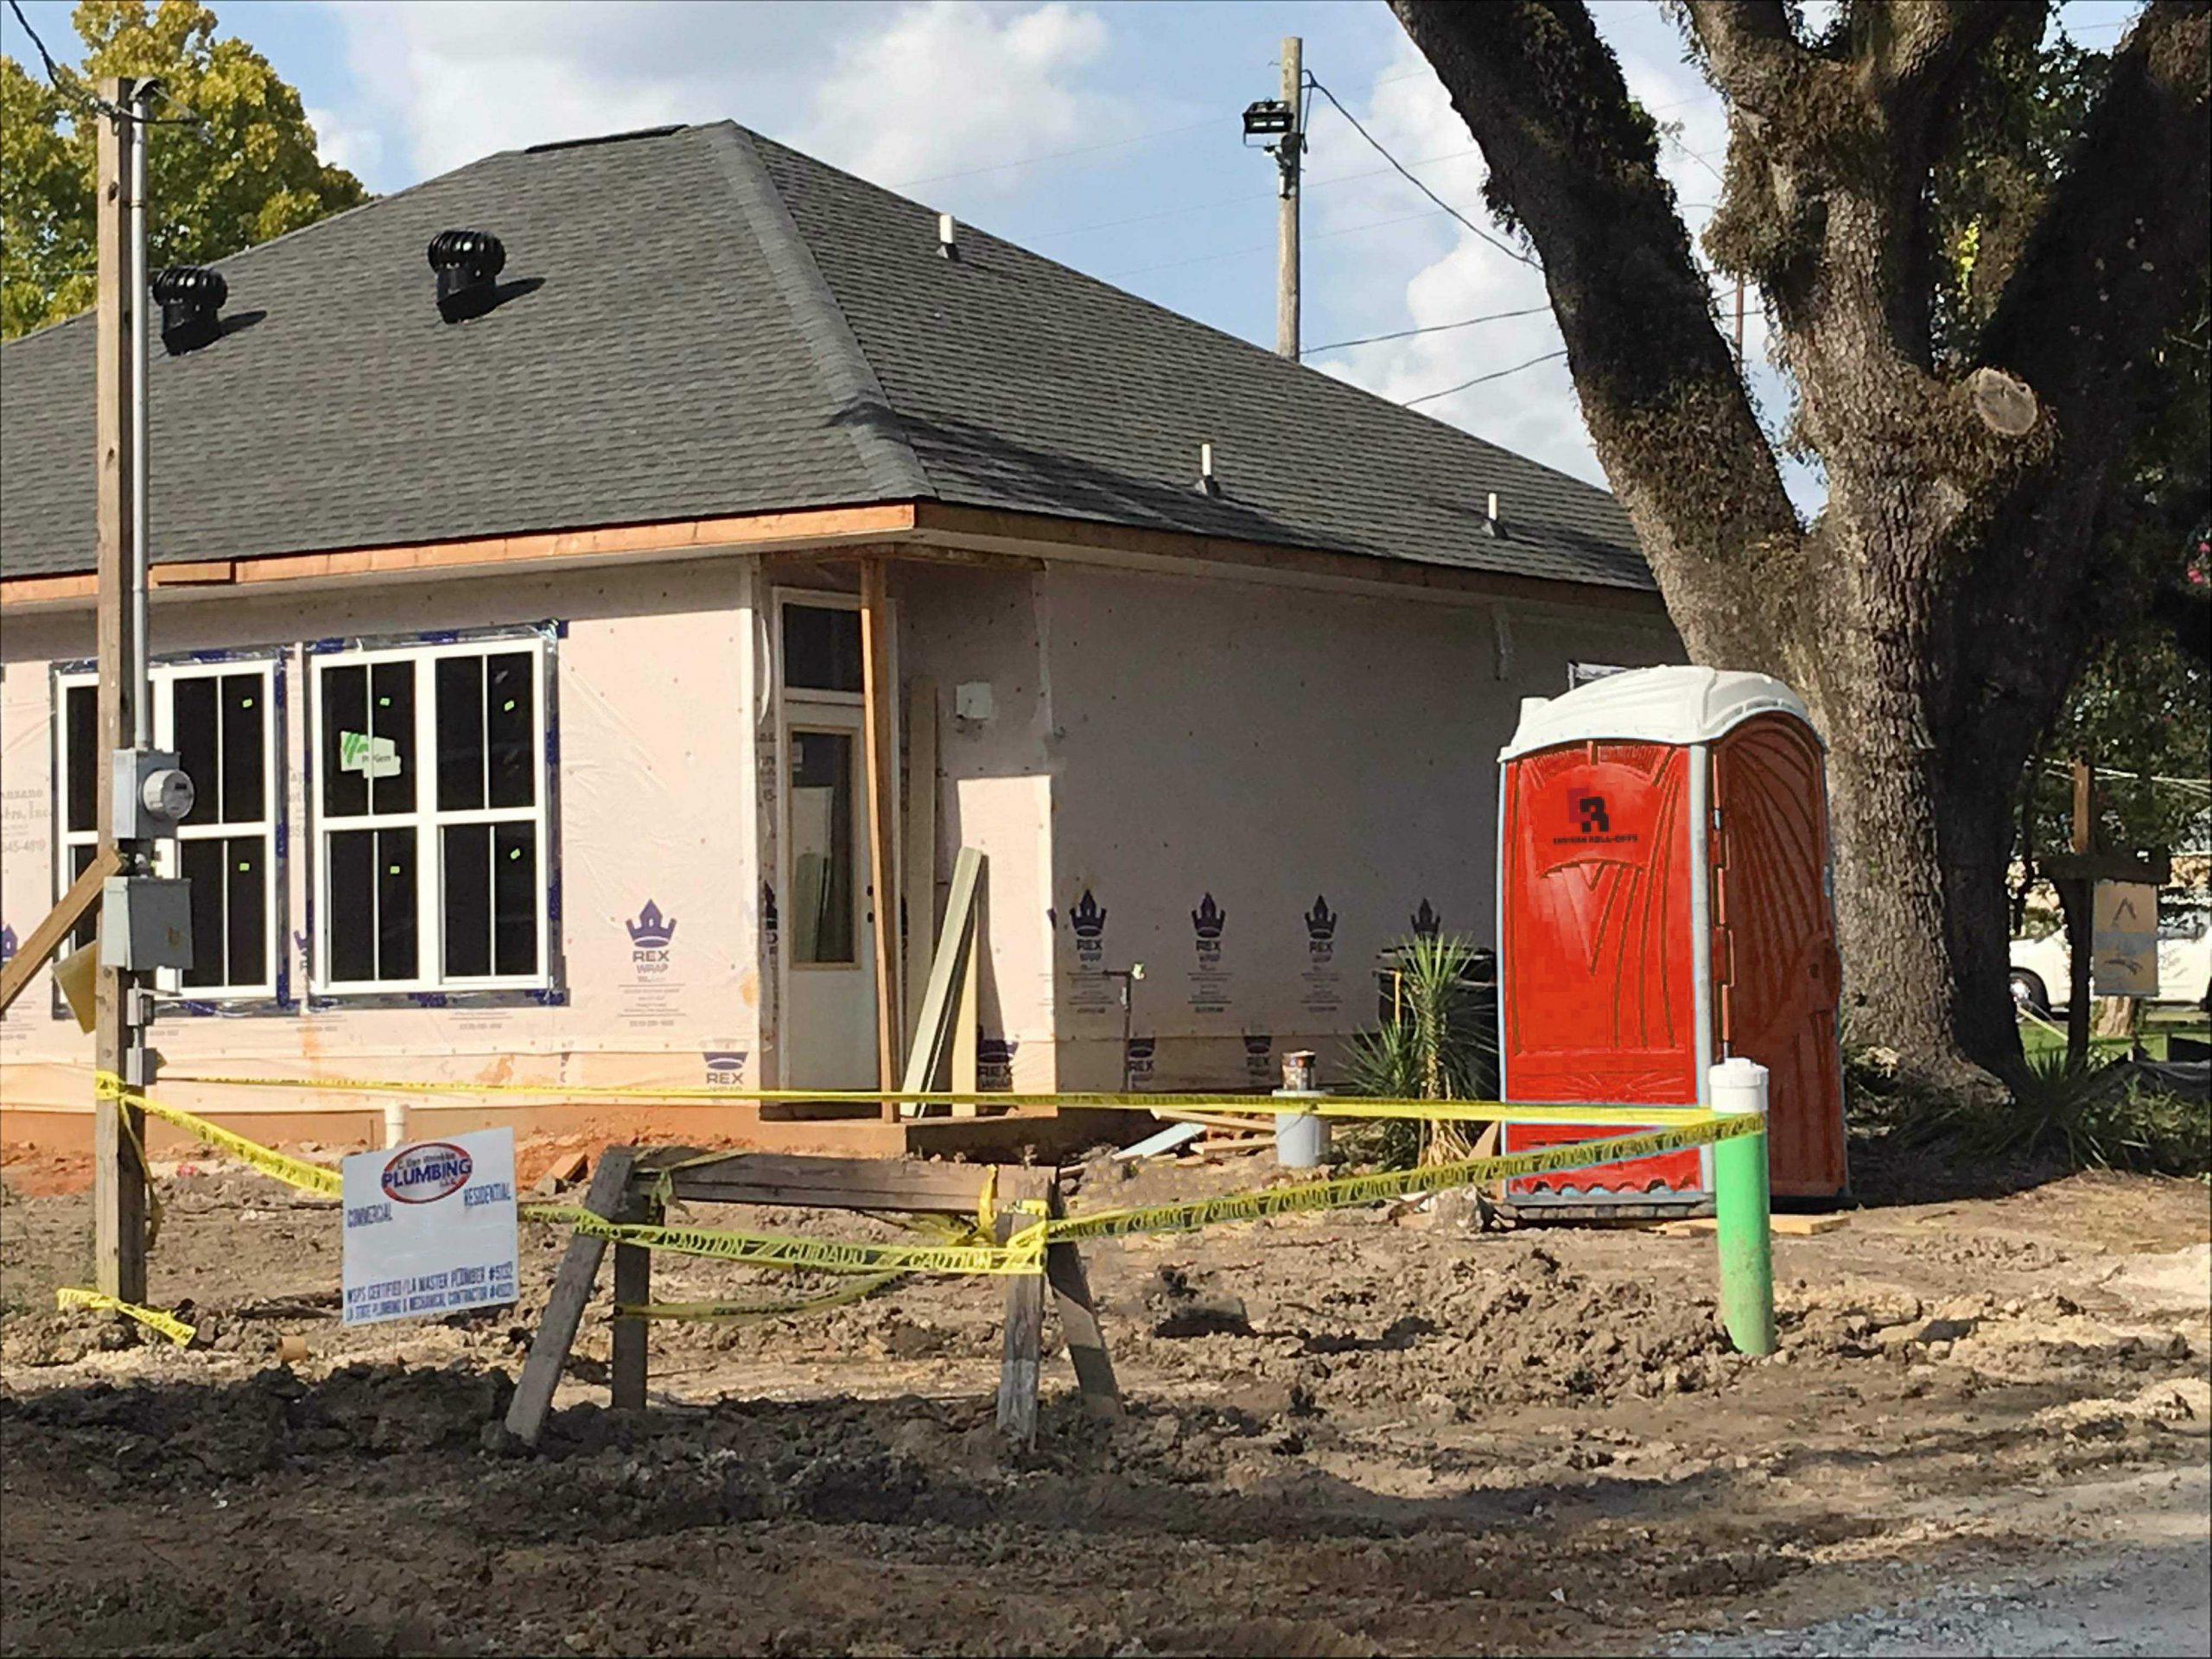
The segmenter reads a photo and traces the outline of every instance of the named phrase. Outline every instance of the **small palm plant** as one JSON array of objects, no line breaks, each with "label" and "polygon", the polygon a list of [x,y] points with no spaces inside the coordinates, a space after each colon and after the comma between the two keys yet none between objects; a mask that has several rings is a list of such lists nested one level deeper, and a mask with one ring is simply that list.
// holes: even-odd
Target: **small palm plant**
[{"label": "small palm plant", "polygon": [[[1376,1029],[1354,1037],[1349,1049],[1347,1082],[1351,1092],[1376,1098],[1445,1100],[1485,1099],[1495,1069],[1495,1033],[1477,1004],[1471,973],[1476,952],[1464,938],[1438,934],[1413,936],[1402,942],[1393,953],[1395,965],[1395,1017]],[[1375,1133],[1377,1161],[1399,1166],[1448,1162],[1473,1155],[1463,1124],[1440,1120],[1399,1120],[1378,1124]]]}]

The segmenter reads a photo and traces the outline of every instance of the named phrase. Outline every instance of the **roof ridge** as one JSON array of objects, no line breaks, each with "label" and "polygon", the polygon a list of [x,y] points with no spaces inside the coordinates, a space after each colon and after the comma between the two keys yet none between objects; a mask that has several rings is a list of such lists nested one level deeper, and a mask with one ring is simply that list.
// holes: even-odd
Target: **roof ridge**
[{"label": "roof ridge", "polygon": [[831,421],[843,427],[879,499],[902,499],[938,495],[925,467],[907,437],[883,386],[755,148],[753,134],[732,120],[708,124],[709,143],[752,232],[778,289],[810,349],[810,353],[833,407]]},{"label": "roof ridge", "polygon": [[[1485,448],[1511,462],[1537,469],[1577,488],[1618,503],[1618,499],[1610,488],[1527,455],[1501,442],[1393,399],[1302,360],[1286,359],[1274,350],[1036,251],[1033,247],[963,219],[962,228],[1093,287],[1173,320],[1179,325],[1204,331],[1272,363],[1307,372],[1345,391]],[[731,122],[738,131],[811,166],[849,180],[866,190],[932,215],[939,211],[928,204],[783,142]]]}]

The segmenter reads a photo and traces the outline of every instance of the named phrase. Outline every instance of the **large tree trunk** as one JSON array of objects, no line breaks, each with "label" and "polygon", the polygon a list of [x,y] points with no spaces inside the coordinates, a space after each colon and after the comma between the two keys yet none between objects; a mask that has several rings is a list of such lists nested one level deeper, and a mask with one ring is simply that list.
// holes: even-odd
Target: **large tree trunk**
[{"label": "large tree trunk", "polygon": [[1723,265],[1760,283],[1800,399],[1796,424],[1825,465],[1829,500],[1810,526],[1791,509],[1657,166],[1655,135],[1580,0],[1392,0],[1486,156],[1491,202],[1524,228],[1539,253],[1592,439],[1695,661],[1775,672],[1803,692],[1828,746],[1847,1036],[1892,1048],[1924,1080],[1983,1089],[2021,1064],[2006,976],[2010,815],[2021,771],[2079,669],[2096,616],[2089,554],[2108,477],[2143,416],[2140,365],[2203,281],[2207,228],[2206,4],[2158,0],[2122,49],[2070,170],[2051,192],[1971,357],[1937,362],[1932,346],[1929,180],[1957,82],[2003,31],[2040,28],[2040,7],[1927,0],[1851,7],[1845,39],[1815,48],[1800,41],[1781,0],[1688,0],[1696,44],[1732,111],[1728,181],[1706,243]]}]

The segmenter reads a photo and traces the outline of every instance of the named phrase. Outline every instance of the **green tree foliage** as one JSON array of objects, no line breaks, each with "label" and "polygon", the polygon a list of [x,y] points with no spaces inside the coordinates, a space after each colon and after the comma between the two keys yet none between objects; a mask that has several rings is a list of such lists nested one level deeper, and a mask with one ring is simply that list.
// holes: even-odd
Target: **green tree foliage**
[{"label": "green tree foliage", "polygon": [[[2097,533],[2096,642],[2028,774],[2018,851],[2030,855],[2065,849],[2070,839],[2071,785],[2064,762],[2085,755],[2118,776],[2100,785],[2099,844],[2116,849],[2196,845],[2203,835],[2207,801],[2202,791],[2152,782],[2154,778],[2212,780],[2212,563],[2204,557],[2204,528],[2212,491],[2212,377],[2208,377],[2208,306],[2201,296],[2193,319],[2168,335],[2155,353],[2158,372],[2153,404],[2113,488]],[[1939,353],[1966,341],[1984,324],[2110,71],[2110,54],[2083,50],[2062,33],[2040,44],[2023,29],[1982,58],[1953,112],[1958,139],[1934,181],[1931,202],[1948,258],[1936,265],[1935,322]]]},{"label": "green tree foliage", "polygon": [[206,122],[204,133],[185,125],[155,128],[148,151],[151,265],[208,263],[365,201],[368,193],[352,174],[321,162],[299,96],[258,51],[237,36],[218,36],[215,12],[195,0],[80,0],[72,21],[86,49],[80,68],[61,67],[60,85],[49,85],[12,59],[0,58],[0,220],[6,238],[0,256],[0,337],[10,338],[91,306],[95,291],[93,194],[97,115],[88,103],[93,82],[104,75],[158,76],[173,103],[158,112],[173,116],[180,105]]}]

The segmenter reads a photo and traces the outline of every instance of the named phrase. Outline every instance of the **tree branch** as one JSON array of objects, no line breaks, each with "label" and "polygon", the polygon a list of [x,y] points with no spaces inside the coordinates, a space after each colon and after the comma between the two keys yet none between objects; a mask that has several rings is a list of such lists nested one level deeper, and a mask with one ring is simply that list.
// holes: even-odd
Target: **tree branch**
[{"label": "tree branch", "polygon": [[1787,98],[1799,75],[1817,60],[1796,41],[1784,6],[1777,0],[1691,0],[1686,10],[1696,39],[1704,52],[1713,77],[1734,107],[1764,116],[1772,111]]},{"label": "tree branch", "polygon": [[1982,334],[1979,359],[2023,377],[2062,423],[2066,443],[2110,457],[2139,424],[2133,407],[2152,378],[2147,372],[2162,336],[2183,319],[2202,279],[2211,228],[2212,149],[2205,143],[2208,80],[2212,79],[2206,0],[2153,0],[2115,57],[2110,79],[2068,170],[2051,193]]},{"label": "tree branch", "polygon": [[1708,292],[1658,167],[1654,125],[1630,100],[1619,67],[1580,0],[1491,0],[1480,4],[1392,0],[1397,16],[1442,79],[1490,165],[1489,200],[1525,228],[1537,246],[1586,423],[1609,480],[1628,512],[1693,657],[1720,665],[1778,670],[1789,628],[1768,608],[1799,590],[1795,565],[1802,535],[1732,355],[1713,320]]}]

